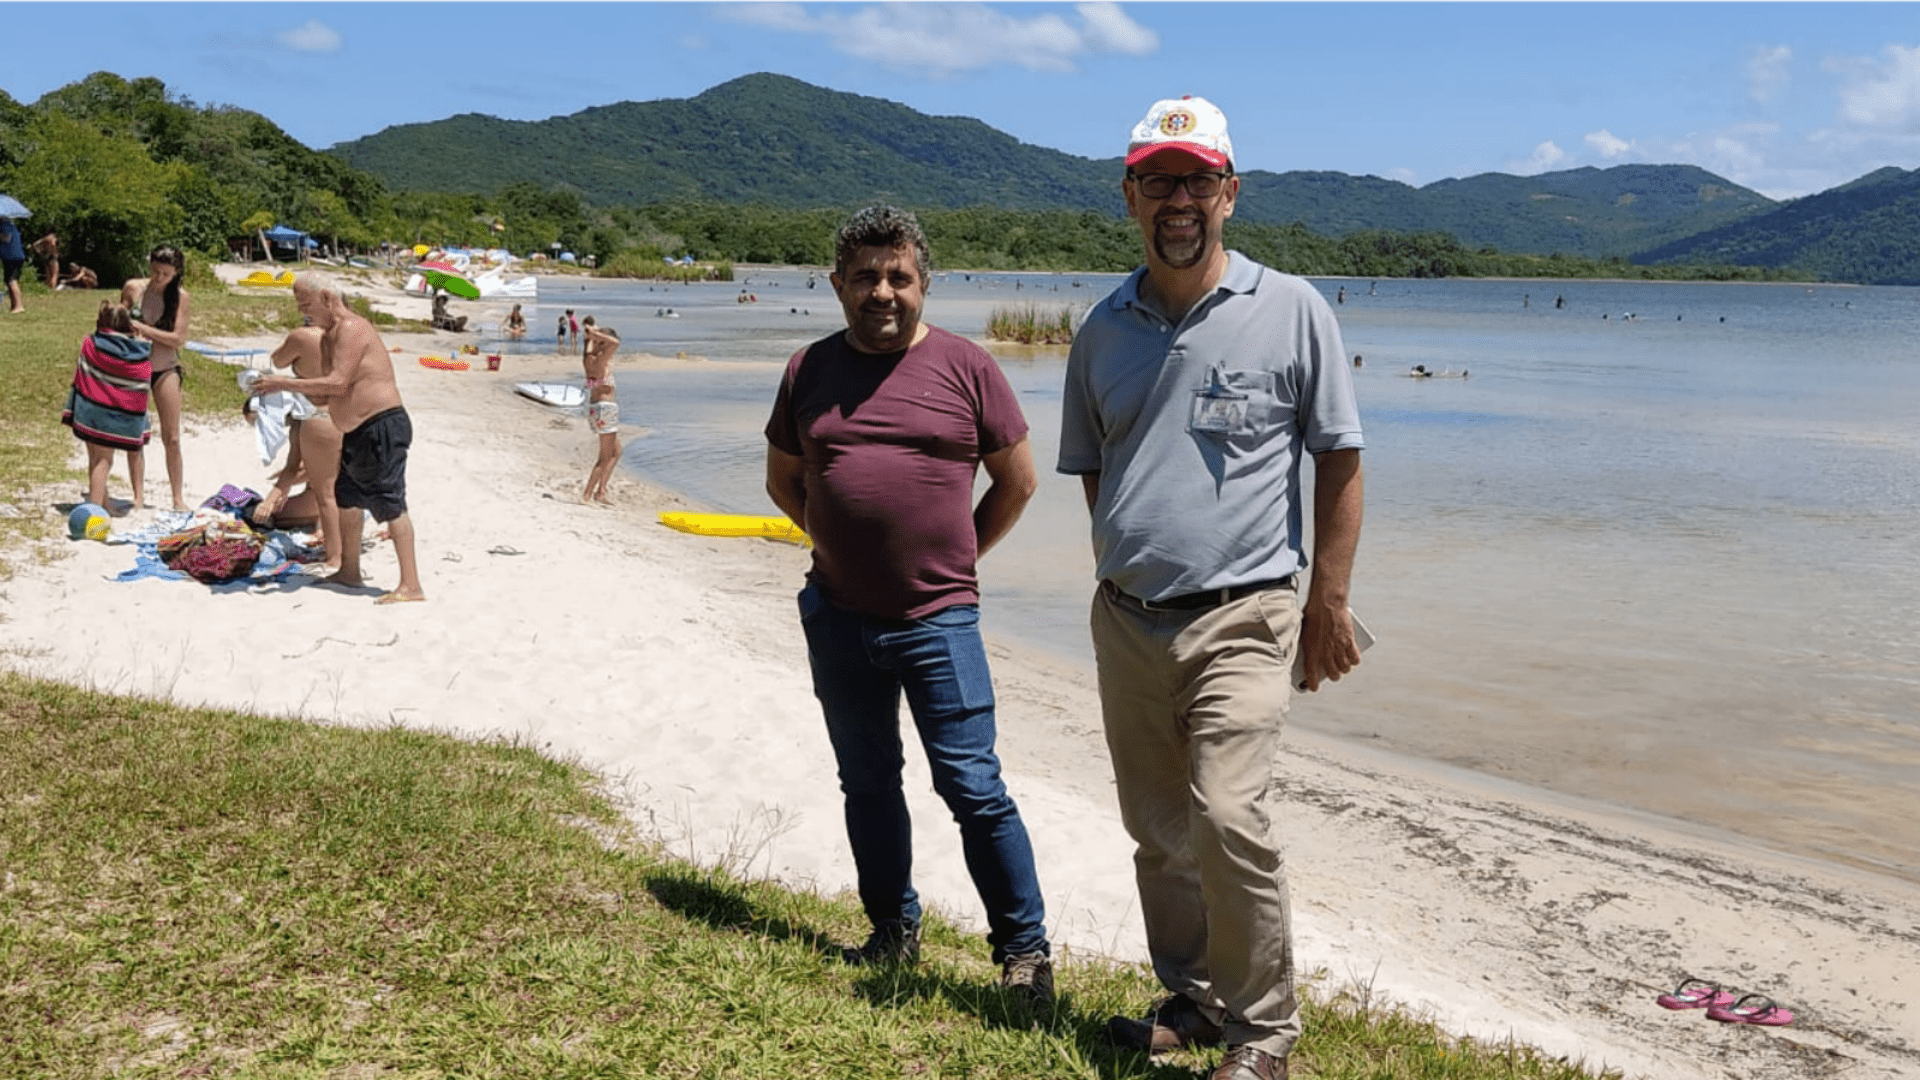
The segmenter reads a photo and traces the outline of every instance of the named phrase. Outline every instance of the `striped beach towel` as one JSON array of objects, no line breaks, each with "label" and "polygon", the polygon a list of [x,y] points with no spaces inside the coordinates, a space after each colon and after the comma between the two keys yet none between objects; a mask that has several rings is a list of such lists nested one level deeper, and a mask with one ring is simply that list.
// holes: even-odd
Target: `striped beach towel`
[{"label": "striped beach towel", "polygon": [[80,440],[117,449],[140,451],[150,438],[147,420],[151,343],[145,340],[109,331],[98,331],[83,340],[80,357],[62,419]]}]

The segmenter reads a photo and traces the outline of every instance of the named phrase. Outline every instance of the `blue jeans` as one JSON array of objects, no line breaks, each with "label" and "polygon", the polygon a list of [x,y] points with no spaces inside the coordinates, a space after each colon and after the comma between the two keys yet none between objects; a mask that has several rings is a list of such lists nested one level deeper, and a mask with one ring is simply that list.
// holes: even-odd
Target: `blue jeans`
[{"label": "blue jeans", "polygon": [[996,963],[1013,954],[1047,950],[1043,904],[1028,834],[1001,778],[995,743],[994,696],[975,605],[954,606],[913,622],[883,619],[835,608],[816,585],[799,593],[799,608],[815,685],[837,762],[848,836],[857,867],[859,895],[872,923],[921,920],[921,905],[911,881],[911,823],[902,784],[903,748],[899,727],[899,700],[903,689],[929,762],[933,785],[960,827],[965,862],[988,915],[988,938]]}]

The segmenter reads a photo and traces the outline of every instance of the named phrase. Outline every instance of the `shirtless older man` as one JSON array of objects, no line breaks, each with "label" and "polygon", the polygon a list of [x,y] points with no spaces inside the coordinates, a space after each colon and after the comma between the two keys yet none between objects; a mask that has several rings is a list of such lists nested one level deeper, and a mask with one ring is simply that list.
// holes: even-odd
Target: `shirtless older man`
[{"label": "shirtless older man", "polygon": [[359,555],[364,509],[388,526],[400,567],[400,584],[375,602],[381,604],[425,600],[415,557],[414,531],[405,502],[405,463],[413,432],[397,387],[389,353],[371,323],[349,310],[340,294],[310,274],[302,274],[292,288],[299,311],[323,331],[321,347],[324,374],[316,378],[263,377],[254,384],[255,392],[298,391],[327,404],[333,423],[341,434],[340,470],[334,486],[340,521],[340,570],[326,580],[348,586],[363,585]]}]

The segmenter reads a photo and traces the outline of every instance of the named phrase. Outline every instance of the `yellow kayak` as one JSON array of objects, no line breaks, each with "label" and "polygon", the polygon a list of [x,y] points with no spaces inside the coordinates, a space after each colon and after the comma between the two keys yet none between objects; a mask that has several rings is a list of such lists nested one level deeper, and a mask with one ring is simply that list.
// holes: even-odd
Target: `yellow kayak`
[{"label": "yellow kayak", "polygon": [[264,271],[254,271],[237,281],[239,285],[262,287],[285,287],[293,285],[294,274],[289,270],[276,276]]},{"label": "yellow kayak", "polygon": [[803,530],[785,516],[762,516],[688,512],[661,512],[660,517],[661,523],[679,531],[701,535],[739,537],[760,537],[802,544],[808,543]]}]

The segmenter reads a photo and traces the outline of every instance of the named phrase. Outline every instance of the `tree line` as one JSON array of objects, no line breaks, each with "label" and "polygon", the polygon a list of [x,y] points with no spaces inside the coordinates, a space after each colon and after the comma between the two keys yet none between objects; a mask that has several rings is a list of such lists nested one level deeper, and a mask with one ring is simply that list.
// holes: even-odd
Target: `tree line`
[{"label": "tree line", "polygon": [[[107,284],[139,273],[152,246],[171,242],[206,259],[226,258],[230,243],[280,223],[307,232],[335,253],[366,253],[390,243],[503,247],[519,255],[567,251],[629,274],[682,255],[713,262],[830,265],[833,233],[852,206],[803,209],[684,200],[620,206],[594,206],[573,189],[517,181],[491,194],[399,192],[330,154],[311,150],[256,113],[227,106],[199,106],[150,77],[129,80],[101,71],[24,106],[0,90],[0,187],[32,208],[31,232],[57,231],[66,257],[93,268]],[[1301,224],[1275,225],[1231,220],[1226,227],[1227,244],[1281,270],[1311,276],[1418,277],[1494,276],[1773,279],[1787,274],[1748,268],[1695,266],[1640,267],[1618,259],[1506,254],[1487,247],[1470,251],[1447,233],[1361,232],[1338,238],[1316,234]],[[1140,263],[1140,236],[1131,220],[1092,210],[1021,210],[976,206],[917,210],[939,266],[947,269],[1124,272]]]}]

